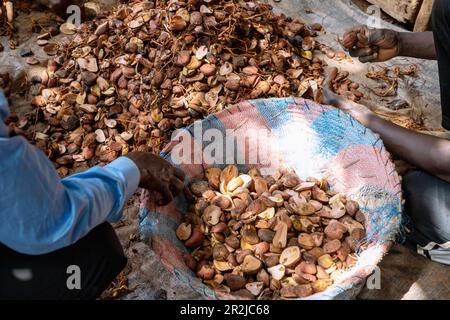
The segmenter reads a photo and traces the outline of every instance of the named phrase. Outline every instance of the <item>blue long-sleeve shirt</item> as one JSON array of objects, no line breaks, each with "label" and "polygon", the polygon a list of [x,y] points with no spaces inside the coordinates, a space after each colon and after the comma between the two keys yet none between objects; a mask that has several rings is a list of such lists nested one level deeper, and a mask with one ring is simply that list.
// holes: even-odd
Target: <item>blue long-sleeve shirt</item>
[{"label": "blue long-sleeve shirt", "polygon": [[22,137],[9,137],[7,127],[4,122],[9,112],[7,101],[0,90],[0,242],[10,248],[21,253],[36,255],[48,253],[73,244],[98,225],[106,221],[113,222],[120,220],[123,207],[130,196],[137,190],[140,178],[138,167],[129,159],[124,157],[119,158],[105,167],[95,167],[82,173],[60,179],[55,168],[43,152],[31,145]]}]

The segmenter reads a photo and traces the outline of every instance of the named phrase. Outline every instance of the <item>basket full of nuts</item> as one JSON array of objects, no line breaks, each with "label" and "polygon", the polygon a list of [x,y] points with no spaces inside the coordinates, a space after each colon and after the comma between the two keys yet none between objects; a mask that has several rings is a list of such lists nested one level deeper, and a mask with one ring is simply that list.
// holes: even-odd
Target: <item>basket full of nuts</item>
[{"label": "basket full of nuts", "polygon": [[401,184],[392,162],[379,137],[346,114],[334,108],[299,98],[284,98],[242,102],[176,133],[162,155],[187,173],[186,184],[194,197],[180,196],[169,207],[153,208],[150,194],[144,191],[142,198],[141,225],[142,236],[150,241],[153,250],[167,269],[174,274],[180,285],[205,298],[214,299],[353,299],[396,239],[401,225]]}]

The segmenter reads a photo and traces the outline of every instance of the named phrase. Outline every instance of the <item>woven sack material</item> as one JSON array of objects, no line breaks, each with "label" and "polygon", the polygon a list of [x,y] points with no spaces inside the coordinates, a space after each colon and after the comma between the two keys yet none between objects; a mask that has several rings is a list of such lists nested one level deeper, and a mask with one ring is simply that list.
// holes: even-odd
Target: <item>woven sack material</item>
[{"label": "woven sack material", "polygon": [[[348,115],[333,107],[318,104],[312,101],[299,98],[283,98],[246,101],[213,115],[187,128],[174,138],[162,153],[164,158],[180,167],[187,174],[186,183],[204,178],[204,170],[213,166],[224,168],[225,164],[206,165],[201,156],[212,142],[197,137],[209,129],[216,129],[224,135],[232,136],[238,141],[232,157],[241,172],[245,172],[252,167],[259,167],[263,172],[275,168],[284,167],[293,168],[302,179],[313,177],[319,178],[324,177],[328,180],[332,190],[343,193],[360,203],[361,210],[366,216],[366,241],[368,249],[360,253],[357,265],[347,272],[335,283],[324,292],[313,295],[306,299],[352,299],[359,293],[367,277],[373,273],[377,265],[388,251],[399,232],[402,218],[401,195],[401,181],[380,138]],[[163,265],[179,279],[180,286],[187,287],[196,298],[199,294],[206,299],[226,298],[234,299],[230,296],[218,296],[198,279],[185,265],[183,256],[190,251],[176,237],[175,230],[182,221],[183,214],[187,212],[188,203],[183,195],[179,196],[168,207],[154,208],[151,193],[143,191],[140,211],[141,227],[141,237],[149,243]],[[183,140],[179,136],[192,138],[191,159],[202,160],[196,164],[180,164],[177,147]],[[269,133],[262,144],[259,136],[247,134],[257,129]],[[264,148],[271,151],[258,153],[257,161],[247,162],[250,153]]]}]

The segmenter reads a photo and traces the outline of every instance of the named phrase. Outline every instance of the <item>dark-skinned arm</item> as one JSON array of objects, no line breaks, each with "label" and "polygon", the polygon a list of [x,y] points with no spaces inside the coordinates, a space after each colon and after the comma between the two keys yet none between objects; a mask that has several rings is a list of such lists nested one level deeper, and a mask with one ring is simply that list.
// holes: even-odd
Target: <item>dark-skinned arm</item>
[{"label": "dark-skinned arm", "polygon": [[434,37],[432,32],[411,33],[403,32],[399,33],[400,49],[399,56],[411,57],[416,58],[432,60],[436,60],[437,58],[436,50],[434,41]]},{"label": "dark-skinned arm", "polygon": [[348,113],[362,124],[380,135],[384,143],[390,152],[416,166],[450,183],[450,141],[445,139],[415,132],[396,125],[379,117],[364,106],[348,100],[333,93],[328,89],[324,89],[324,103],[335,106]]},{"label": "dark-skinned arm", "polygon": [[450,141],[445,139],[415,132],[401,127],[383,119],[374,114],[360,118],[360,122],[380,135],[389,151],[412,164],[450,183]]},{"label": "dark-skinned arm", "polygon": [[352,29],[345,33],[343,37],[342,44],[349,52],[352,57],[358,57],[360,61],[364,63],[369,62],[381,62],[386,61],[398,56],[435,60],[437,59],[433,33],[431,32],[414,33],[406,32],[399,32],[388,29],[372,29],[365,26],[360,26]]}]

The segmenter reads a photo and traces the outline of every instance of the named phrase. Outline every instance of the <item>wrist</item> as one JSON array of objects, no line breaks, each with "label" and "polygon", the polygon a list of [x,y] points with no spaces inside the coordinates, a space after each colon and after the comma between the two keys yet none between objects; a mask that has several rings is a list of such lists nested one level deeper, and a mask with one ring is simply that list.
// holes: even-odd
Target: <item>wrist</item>
[{"label": "wrist", "polygon": [[140,186],[142,179],[143,181],[143,173],[140,159],[139,158],[139,153],[135,152],[132,152],[124,156],[124,158],[125,158],[130,162],[134,164],[134,165],[137,169],[139,173],[139,184]]},{"label": "wrist", "polygon": [[354,118],[363,125],[367,127],[370,127],[370,125],[373,121],[376,116],[372,111],[363,106],[360,107],[362,108],[356,108],[352,109],[351,116]]},{"label": "wrist", "polygon": [[360,118],[360,122],[365,126],[370,128],[371,123],[373,123],[373,122],[376,117],[376,116],[373,112],[369,111],[367,111],[362,114],[361,114]]},{"label": "wrist", "polygon": [[411,33],[407,32],[397,32],[398,50],[398,56],[406,56],[406,57],[410,56],[411,51],[410,42]]},{"label": "wrist", "polygon": [[128,157],[120,157],[103,168],[107,170],[116,176],[123,182],[124,188],[124,194],[127,199],[131,197],[136,191],[139,186],[141,178],[141,174],[140,170],[134,161]]}]

